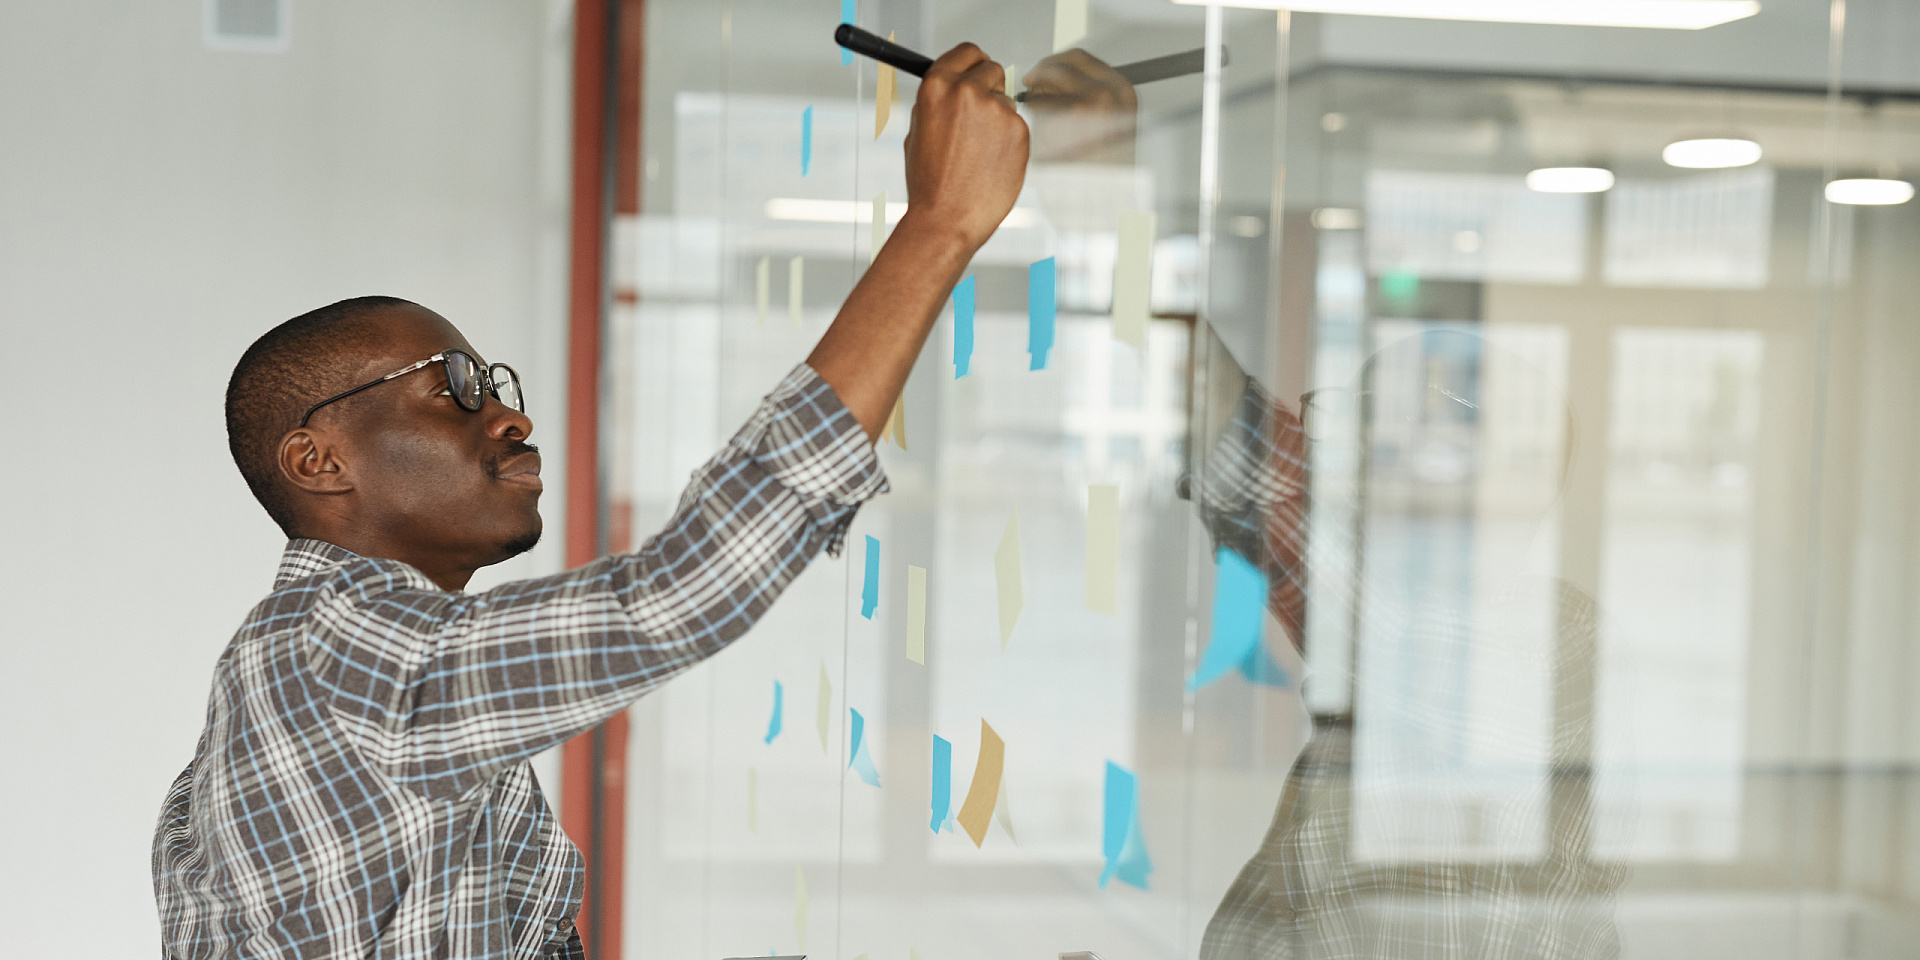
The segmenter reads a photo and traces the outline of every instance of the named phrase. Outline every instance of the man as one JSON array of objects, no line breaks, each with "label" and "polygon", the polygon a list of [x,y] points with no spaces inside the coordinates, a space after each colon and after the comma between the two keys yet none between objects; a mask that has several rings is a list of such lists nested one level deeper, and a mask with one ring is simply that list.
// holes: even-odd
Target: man
[{"label": "man", "polygon": [[175,958],[524,958],[584,955],[572,921],[583,893],[580,857],[555,826],[526,760],[598,723],[741,635],[821,548],[835,553],[859,504],[886,488],[872,446],[953,283],[1013,205],[1025,171],[1028,132],[1004,91],[1004,69],[966,43],[939,58],[920,86],[905,149],[910,209],[806,362],[786,377],[724,450],[697,473],[665,530],[632,554],[607,557],[575,571],[471,595],[460,592],[475,570],[529,549],[541,534],[539,461],[511,368],[487,365],[449,322],[421,306],[377,297],[346,301],[291,320],[265,335],[243,355],[228,390],[229,445],[252,490],[290,539],[272,592],[252,613],[218,662],[206,727],[192,761],[170,790],[156,834],[153,865],[166,955]]}]

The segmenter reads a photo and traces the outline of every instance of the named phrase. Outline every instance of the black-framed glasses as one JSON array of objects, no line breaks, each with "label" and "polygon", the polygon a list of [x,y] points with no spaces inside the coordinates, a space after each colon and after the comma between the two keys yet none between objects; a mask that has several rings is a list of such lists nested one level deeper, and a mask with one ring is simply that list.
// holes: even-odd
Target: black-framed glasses
[{"label": "black-framed glasses", "polygon": [[517,411],[525,413],[524,396],[517,373],[506,364],[498,363],[484,368],[472,357],[463,351],[455,349],[441,352],[382,377],[321,401],[308,409],[299,422],[299,427],[305,427],[313,413],[331,403],[439,362],[443,364],[450,392],[462,408],[472,412],[480,411],[488,394]]}]

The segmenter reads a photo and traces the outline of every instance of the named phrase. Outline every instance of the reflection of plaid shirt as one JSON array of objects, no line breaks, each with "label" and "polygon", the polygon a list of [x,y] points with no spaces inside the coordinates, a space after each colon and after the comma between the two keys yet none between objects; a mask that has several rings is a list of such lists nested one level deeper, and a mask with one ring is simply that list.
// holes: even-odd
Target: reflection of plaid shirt
[{"label": "reflection of plaid shirt", "polygon": [[[1625,870],[1591,859],[1591,797],[1584,756],[1591,736],[1591,705],[1582,676],[1557,675],[1552,753],[1556,762],[1537,791],[1488,812],[1495,826],[1522,823],[1528,809],[1551,806],[1545,855],[1523,862],[1434,857],[1426,862],[1362,862],[1353,853],[1356,832],[1352,718],[1317,717],[1310,740],[1292,768],[1269,831],[1229,888],[1203,934],[1200,960],[1485,960],[1604,960],[1619,954],[1611,908]],[[1303,637],[1304,593],[1313,558],[1338,556],[1326,546],[1344,532],[1320,531],[1317,545],[1309,538],[1305,444],[1299,420],[1250,380],[1233,417],[1206,458],[1194,497],[1211,537],[1249,557],[1270,577],[1269,611],[1298,641]],[[1554,645],[1570,663],[1591,663],[1598,611],[1587,595],[1561,582]],[[1440,616],[1402,626],[1431,644],[1458,645],[1473,641],[1467,626]],[[1323,577],[1320,601],[1358,604],[1350,576]],[[1432,726],[1445,721],[1397,703],[1398,718]],[[1388,779],[1403,775],[1387,757],[1373,762]],[[1387,800],[1403,809],[1416,800]],[[1413,811],[1434,820],[1434,810]]]},{"label": "reflection of plaid shirt", "polygon": [[746,631],[820,549],[837,552],[858,505],[886,487],[877,459],[859,426],[824,381],[802,364],[780,384],[721,453],[697,472],[666,529],[634,553],[607,557],[575,570],[473,594],[443,592],[417,570],[398,561],[363,558],[328,543],[296,539],[286,548],[273,592],[253,611],[217,664],[207,723],[193,761],[172,785],[153,847],[155,882],[166,955],[173,958],[523,958],[582,955],[571,921],[582,892],[581,858],[556,827],[526,759],[601,722],[657,684],[715,653]]}]

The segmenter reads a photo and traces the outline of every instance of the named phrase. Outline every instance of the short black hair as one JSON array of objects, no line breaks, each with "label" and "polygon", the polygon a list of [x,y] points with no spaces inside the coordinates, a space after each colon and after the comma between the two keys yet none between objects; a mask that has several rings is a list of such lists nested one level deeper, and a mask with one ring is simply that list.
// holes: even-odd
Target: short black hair
[{"label": "short black hair", "polygon": [[230,453],[256,499],[289,538],[297,535],[292,501],[278,472],[278,444],[310,406],[355,385],[343,382],[354,375],[359,365],[351,347],[366,340],[370,328],[363,321],[388,308],[416,305],[399,298],[366,295],[337,302],[281,322],[254,341],[242,355],[231,376],[225,398],[225,417]]}]

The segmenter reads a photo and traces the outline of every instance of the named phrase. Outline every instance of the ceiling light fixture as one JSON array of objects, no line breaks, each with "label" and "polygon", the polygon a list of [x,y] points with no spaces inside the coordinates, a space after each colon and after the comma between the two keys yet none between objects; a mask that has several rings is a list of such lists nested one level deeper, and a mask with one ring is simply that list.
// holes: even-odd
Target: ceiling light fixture
[{"label": "ceiling light fixture", "polygon": [[1616,179],[1611,171],[1595,167],[1548,167],[1534,170],[1526,174],[1526,186],[1531,190],[1544,193],[1571,194],[1600,193],[1612,188]]},{"label": "ceiling light fixture", "polygon": [[1310,218],[1312,225],[1319,230],[1346,230],[1357,229],[1361,226],[1362,218],[1359,210],[1352,208],[1326,207],[1314,210]]},{"label": "ceiling light fixture", "polygon": [[[1695,30],[1753,16],[1761,10],[1758,0],[1225,0],[1224,6],[1370,16],[1545,24],[1678,29]],[[1206,5],[1210,0],[1174,0],[1181,4]]]},{"label": "ceiling light fixture", "polygon": [[1757,162],[1762,156],[1762,148],[1757,142],[1745,139],[1707,138],[1676,141],[1667,145],[1662,152],[1662,159],[1671,166],[1693,169],[1715,169],[1745,166]]},{"label": "ceiling light fixture", "polygon": [[1891,179],[1867,178],[1836,179],[1827,183],[1824,190],[1825,198],[1831,203],[1853,205],[1893,205],[1905,203],[1912,199],[1916,190],[1910,182]]}]

